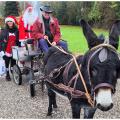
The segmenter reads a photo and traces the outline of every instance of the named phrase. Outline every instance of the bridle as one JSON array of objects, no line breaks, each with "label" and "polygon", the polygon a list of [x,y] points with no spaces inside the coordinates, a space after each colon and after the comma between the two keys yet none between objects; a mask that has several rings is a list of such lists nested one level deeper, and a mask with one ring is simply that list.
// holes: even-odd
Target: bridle
[{"label": "bridle", "polygon": [[[99,45],[94,47],[89,51],[92,52],[93,52],[88,61],[87,66],[87,70],[89,78],[89,80],[92,87],[93,85],[91,79],[90,73],[90,69],[91,59],[100,51],[104,48],[107,48],[111,50],[118,56],[118,54],[115,48],[112,46],[108,44],[101,44]],[[108,83],[101,83],[97,85],[93,88],[93,92],[94,92],[100,88],[105,87],[110,88],[114,94],[115,90],[114,86]]]}]

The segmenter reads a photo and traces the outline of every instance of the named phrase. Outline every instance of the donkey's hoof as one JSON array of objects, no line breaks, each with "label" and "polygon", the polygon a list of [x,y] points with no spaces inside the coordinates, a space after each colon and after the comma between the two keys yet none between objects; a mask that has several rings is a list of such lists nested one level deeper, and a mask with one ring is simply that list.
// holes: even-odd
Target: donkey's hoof
[{"label": "donkey's hoof", "polygon": [[47,116],[51,116],[52,114],[53,113],[49,112],[48,111]]},{"label": "donkey's hoof", "polygon": [[57,105],[53,105],[53,108],[57,108]]}]

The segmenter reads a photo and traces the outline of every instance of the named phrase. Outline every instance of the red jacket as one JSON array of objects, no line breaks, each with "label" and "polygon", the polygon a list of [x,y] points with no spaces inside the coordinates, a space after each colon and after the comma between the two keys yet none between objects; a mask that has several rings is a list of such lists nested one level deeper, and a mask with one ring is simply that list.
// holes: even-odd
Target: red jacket
[{"label": "red jacket", "polygon": [[[58,21],[56,18],[52,17],[50,20],[50,30],[53,36],[53,42],[54,40],[57,44],[58,43],[61,37],[60,28]],[[39,19],[37,19],[33,25],[32,33],[32,37],[36,39],[40,39],[44,37],[43,28],[43,24],[41,20]]]},{"label": "red jacket", "polygon": [[14,33],[9,33],[8,41],[5,52],[6,56],[11,57],[12,55],[12,46],[15,46],[16,41],[16,37]]}]

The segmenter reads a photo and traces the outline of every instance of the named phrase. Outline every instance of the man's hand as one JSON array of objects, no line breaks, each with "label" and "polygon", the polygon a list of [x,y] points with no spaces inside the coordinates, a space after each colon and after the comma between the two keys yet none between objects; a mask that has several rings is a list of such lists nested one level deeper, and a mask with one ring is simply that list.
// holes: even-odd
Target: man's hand
[{"label": "man's hand", "polygon": [[52,45],[55,46],[56,46],[56,42],[52,42]]},{"label": "man's hand", "polygon": [[48,36],[46,35],[44,35],[44,39],[48,40]]}]

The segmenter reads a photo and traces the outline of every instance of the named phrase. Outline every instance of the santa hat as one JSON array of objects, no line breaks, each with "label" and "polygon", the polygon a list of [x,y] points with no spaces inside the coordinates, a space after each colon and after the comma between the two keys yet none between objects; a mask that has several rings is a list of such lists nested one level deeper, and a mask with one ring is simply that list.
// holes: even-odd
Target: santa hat
[{"label": "santa hat", "polygon": [[25,8],[25,12],[27,9],[27,12],[30,8],[32,11],[33,7],[31,4],[27,3]]},{"label": "santa hat", "polygon": [[18,23],[15,17],[13,16],[9,16],[5,18],[5,23],[9,22],[7,21],[12,21],[13,23],[18,24]]}]

